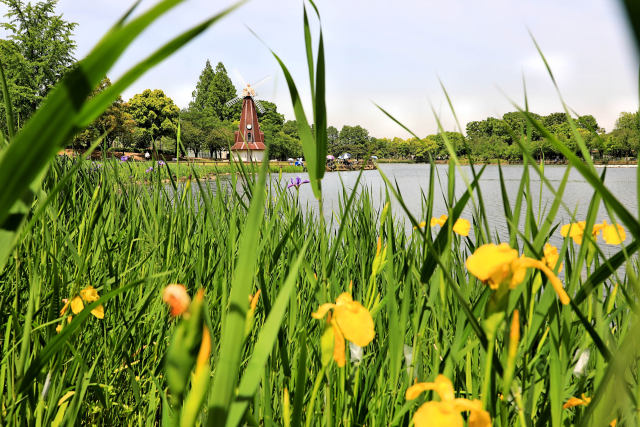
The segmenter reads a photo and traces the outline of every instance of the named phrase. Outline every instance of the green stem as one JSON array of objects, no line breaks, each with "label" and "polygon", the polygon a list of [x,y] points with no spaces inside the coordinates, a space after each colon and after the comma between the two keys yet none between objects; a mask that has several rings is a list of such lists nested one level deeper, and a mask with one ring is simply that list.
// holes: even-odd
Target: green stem
[{"label": "green stem", "polygon": [[488,337],[488,345],[485,362],[485,372],[483,384],[482,389],[482,396],[481,396],[483,408],[487,408],[487,402],[489,394],[489,388],[491,380],[491,374],[494,348],[495,344],[495,334],[491,333]]},{"label": "green stem", "polygon": [[313,389],[312,390],[311,399],[308,408],[307,414],[307,418],[305,423],[305,427],[310,427],[311,423],[314,413],[314,409],[316,397],[324,375],[327,366],[323,366],[319,372],[315,380]]}]

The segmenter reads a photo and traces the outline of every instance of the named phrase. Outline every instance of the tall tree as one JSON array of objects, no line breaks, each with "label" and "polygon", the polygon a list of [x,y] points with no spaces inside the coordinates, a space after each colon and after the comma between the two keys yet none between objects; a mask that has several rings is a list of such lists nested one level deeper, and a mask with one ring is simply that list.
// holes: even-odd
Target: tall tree
[{"label": "tall tree", "polygon": [[333,126],[328,126],[327,129],[327,134],[328,152],[332,154],[336,155],[339,149],[337,146],[338,142],[339,135],[339,131]]},{"label": "tall tree", "polygon": [[155,141],[164,136],[173,138],[177,129],[177,124],[179,113],[179,109],[174,103],[172,99],[165,95],[163,91],[158,89],[154,90],[146,89],[142,93],[134,95],[128,102],[128,111],[136,122],[138,126],[142,131],[138,138],[137,145],[140,147],[148,146]]},{"label": "tall tree", "polygon": [[236,105],[229,107],[225,106],[226,102],[232,99],[236,96],[236,89],[228,75],[226,69],[220,61],[215,68],[215,73],[212,79],[211,84],[209,89],[208,104],[213,110],[213,113],[220,121],[233,119],[235,113],[240,111],[241,106]]},{"label": "tall tree", "polygon": [[[0,61],[3,66],[9,88],[16,124],[21,124],[34,112],[53,85],[58,82],[75,61],[73,56],[76,45],[72,38],[73,30],[77,24],[65,21],[61,15],[56,15],[55,8],[58,0],[47,0],[39,1],[35,5],[18,0],[1,0],[8,8],[6,15],[7,21],[0,25],[7,33],[7,38],[0,43]],[[4,101],[0,92],[0,107],[3,111],[0,115],[0,123],[5,127]]]},{"label": "tall tree", "polygon": [[348,152],[356,158],[361,158],[367,154],[369,147],[370,139],[368,130],[358,125],[354,126],[350,126],[344,125],[340,132],[337,146],[339,155],[345,152]]},{"label": "tall tree", "polygon": [[192,93],[192,100],[189,105],[189,109],[202,111],[209,107],[210,107],[209,100],[211,85],[215,73],[208,58],[204,68],[201,73],[195,89]]}]

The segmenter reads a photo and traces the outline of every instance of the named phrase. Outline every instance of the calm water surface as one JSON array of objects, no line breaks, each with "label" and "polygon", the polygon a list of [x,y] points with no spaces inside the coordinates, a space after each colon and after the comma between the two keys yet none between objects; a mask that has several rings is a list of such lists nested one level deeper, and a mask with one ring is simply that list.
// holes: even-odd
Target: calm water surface
[{"label": "calm water surface", "polygon": [[[430,164],[380,164],[380,168],[391,181],[397,183],[406,204],[412,215],[423,220],[422,194],[428,192]],[[488,165],[481,178],[480,185],[490,228],[504,239],[508,234],[507,227],[503,211],[498,166]],[[560,224],[569,223],[574,210],[578,220],[584,219],[594,191],[576,170],[572,169],[570,173],[563,199],[565,206],[560,208],[555,220]],[[630,168],[609,168],[606,173],[605,184],[621,203],[635,215],[638,211],[638,201],[636,191],[636,167]],[[324,215],[328,220],[338,209],[338,202],[343,183],[348,192],[352,190],[358,175],[357,171],[327,173],[323,180]],[[446,212],[444,200],[447,189],[448,165],[436,165],[433,215],[438,216]],[[551,192],[543,186],[541,195],[541,181],[534,169],[530,167],[531,195],[536,215],[540,208],[543,213],[549,209],[553,200]],[[384,183],[378,171],[365,171],[360,183],[369,189],[374,207],[380,209],[385,199]],[[511,205],[514,205],[524,169],[522,165],[507,165],[502,167],[506,188]],[[545,176],[557,190],[566,170],[566,166],[549,166],[545,167]],[[313,195],[310,185],[306,184],[300,188],[300,201],[317,212],[319,206]],[[462,195],[466,189],[460,173],[465,173],[471,182],[470,167],[463,167],[456,174],[456,196]],[[412,229],[401,206],[393,199],[392,206],[395,216],[404,223],[408,232]],[[610,220],[605,208],[601,204],[597,221]],[[461,216],[471,220],[472,208],[470,202]],[[283,174],[283,181],[297,176],[306,177],[306,174]],[[553,243],[561,244],[562,240],[557,230]],[[598,169],[599,174],[604,169]]]}]

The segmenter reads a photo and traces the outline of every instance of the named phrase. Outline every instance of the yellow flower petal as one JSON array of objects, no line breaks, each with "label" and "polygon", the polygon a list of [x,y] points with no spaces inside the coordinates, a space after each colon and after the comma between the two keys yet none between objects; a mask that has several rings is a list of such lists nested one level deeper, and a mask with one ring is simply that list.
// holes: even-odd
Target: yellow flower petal
[{"label": "yellow flower petal", "polygon": [[60,316],[64,315],[69,307],[70,303],[67,299],[63,299],[64,304],[61,310],[60,311]]},{"label": "yellow flower petal", "polygon": [[602,236],[606,243],[612,245],[617,245],[621,243],[626,240],[626,233],[623,227],[618,224],[606,224],[606,221],[602,231]]},{"label": "yellow flower petal", "polygon": [[70,304],[72,312],[75,314],[81,313],[80,312],[84,309],[84,305],[82,300],[79,296],[75,296],[72,300]]},{"label": "yellow flower petal", "polygon": [[456,222],[453,227],[453,231],[462,236],[468,236],[471,226],[470,222],[468,220],[461,218],[459,218]]},{"label": "yellow flower petal", "polygon": [[414,230],[418,228],[424,228],[426,225],[426,221],[421,221],[416,228],[416,226],[413,227]]},{"label": "yellow flower petal", "polygon": [[104,308],[102,304],[100,304],[100,305],[93,309],[91,312],[95,317],[99,319],[103,319],[104,317]]},{"label": "yellow flower petal", "polygon": [[[557,247],[556,247],[548,243],[546,243],[543,250],[544,257],[543,261],[551,270],[555,270],[555,269],[559,262],[559,255]],[[558,273],[562,271],[562,262],[558,269]]]},{"label": "yellow flower petal", "polygon": [[416,412],[413,417],[413,420],[415,427],[463,427],[463,419],[460,413],[453,406],[452,402],[443,402],[431,401],[423,404]]},{"label": "yellow flower petal", "polygon": [[452,383],[446,376],[439,374],[436,378],[434,382],[428,382],[416,383],[408,388],[405,394],[405,398],[408,400],[412,400],[418,397],[423,391],[433,390],[437,392],[441,400],[452,401],[455,395]]},{"label": "yellow flower petal", "polygon": [[361,347],[368,345],[375,337],[374,324],[372,317],[368,310],[357,301],[352,301],[349,294],[343,293],[336,302],[334,310],[334,318],[337,325],[346,339]]},{"label": "yellow flower petal", "polygon": [[86,303],[90,303],[98,300],[99,296],[97,292],[93,287],[93,286],[90,285],[80,291],[80,296]]},{"label": "yellow flower petal", "polygon": [[491,427],[491,418],[489,413],[483,409],[481,400],[470,400],[462,398],[458,398],[453,401],[454,407],[459,411],[470,411],[468,422],[468,427]]},{"label": "yellow flower petal", "polygon": [[311,314],[312,318],[317,319],[322,319],[327,313],[327,312],[335,306],[335,304],[329,303],[325,303],[320,306],[317,311]]},{"label": "yellow flower petal", "polygon": [[258,289],[255,295],[249,295],[250,306],[250,310],[255,311],[255,309],[257,306],[258,301],[261,293],[261,289]]},{"label": "yellow flower petal", "polygon": [[588,405],[591,399],[587,397],[583,394],[583,398],[571,397],[563,406],[564,409],[573,408],[571,407],[580,406],[584,406]]},{"label": "yellow flower petal", "polygon": [[472,255],[468,257],[465,264],[469,272],[483,282],[490,281],[490,285],[497,287],[501,281],[505,279],[510,273],[510,265],[512,261],[518,258],[518,252],[505,243],[497,245],[491,243],[480,246]]},{"label": "yellow flower petal", "polygon": [[492,424],[490,414],[486,410],[481,409],[477,410],[471,411],[468,422],[468,427],[491,427]]},{"label": "yellow flower petal", "polygon": [[433,227],[438,224],[441,228],[443,226],[446,221],[447,221],[448,217],[447,215],[443,214],[438,218],[432,217],[430,221],[430,226]]},{"label": "yellow flower petal", "polygon": [[536,268],[542,271],[547,277],[552,286],[557,294],[559,298],[561,303],[565,305],[569,303],[570,299],[568,295],[564,289],[562,282],[558,278],[543,262],[529,258],[523,257],[523,264],[528,267]]},{"label": "yellow flower petal", "polygon": [[196,361],[195,373],[201,372],[203,368],[207,366],[211,352],[211,337],[208,328],[205,326],[203,326],[201,345],[200,346]]},{"label": "yellow flower petal", "polygon": [[524,279],[526,275],[526,269],[527,267],[524,262],[525,258],[523,254],[520,258],[513,260],[510,267],[512,276],[509,284],[509,288],[513,289],[519,285]]},{"label": "yellow flower petal", "polygon": [[561,235],[564,237],[569,237],[573,238],[574,242],[578,244],[582,243],[584,231],[586,226],[586,221],[578,221],[580,222],[567,224],[561,227]]}]

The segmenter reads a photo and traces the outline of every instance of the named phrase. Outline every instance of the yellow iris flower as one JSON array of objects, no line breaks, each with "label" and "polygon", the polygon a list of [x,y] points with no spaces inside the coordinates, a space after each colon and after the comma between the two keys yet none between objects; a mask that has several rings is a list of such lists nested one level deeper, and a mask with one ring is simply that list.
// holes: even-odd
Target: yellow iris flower
[{"label": "yellow iris flower", "polygon": [[491,243],[480,246],[472,255],[467,258],[466,265],[468,271],[480,280],[488,284],[491,289],[496,290],[504,283],[508,284],[509,289],[513,289],[519,285],[524,279],[527,268],[535,268],[540,270],[546,275],[557,294],[562,304],[568,304],[570,300],[568,295],[564,289],[562,283],[544,262],[524,256],[518,256],[518,252],[505,243],[497,245]]},{"label": "yellow iris flower", "polygon": [[[458,234],[462,236],[468,236],[471,226],[470,222],[467,220],[462,218],[458,218],[453,226],[453,231]],[[433,227],[437,225],[441,227],[444,225],[448,218],[448,216],[443,214],[438,218],[432,217],[430,221],[430,226]],[[420,229],[426,227],[426,221],[422,221],[419,225]],[[414,227],[415,230],[418,227]]]},{"label": "yellow iris flower", "polygon": [[[76,314],[80,313],[84,308],[84,303],[89,304],[98,300],[99,296],[97,290],[90,285],[80,291],[79,295],[74,297],[71,301],[67,301],[61,310],[60,314],[64,315],[69,307],[70,305],[72,313]],[[91,312],[97,319],[104,319],[104,308],[102,304],[92,310]]]},{"label": "yellow iris flower", "polygon": [[437,427],[462,427],[464,422],[460,412],[470,411],[468,422],[469,427],[491,427],[491,419],[489,413],[483,409],[481,401],[477,400],[470,400],[462,398],[455,398],[455,393],[451,381],[443,375],[438,375],[434,382],[422,383],[418,383],[413,385],[407,389],[405,396],[407,400],[412,400],[416,398],[424,391],[433,390],[439,395],[441,401],[430,401],[423,404],[416,412],[413,417],[413,422],[416,427],[422,427],[426,426]]},{"label": "yellow iris flower", "polygon": [[[543,261],[551,270],[555,270],[556,266],[558,265],[559,259],[559,255],[557,247],[547,243],[542,251],[544,256]],[[558,269],[558,273],[562,271],[563,266],[561,262]]]},{"label": "yellow iris flower", "polygon": [[328,320],[331,324],[334,336],[334,346],[333,357],[339,367],[345,366],[345,339],[361,347],[368,345],[373,339],[375,335],[374,325],[372,317],[368,310],[358,302],[353,300],[351,295],[345,292],[338,297],[335,304],[329,303],[322,304],[311,316],[315,319],[323,319],[331,309],[333,312]]},{"label": "yellow iris flower", "polygon": [[606,243],[612,245],[617,245],[621,243],[626,240],[626,233],[623,227],[618,224],[607,224],[606,219],[602,224],[602,236]]},{"label": "yellow iris flower", "polygon": [[564,409],[566,409],[578,406],[586,406],[590,403],[591,399],[591,398],[585,396],[584,392],[580,398],[576,397],[571,397],[563,406]]},{"label": "yellow iris flower", "polygon": [[[594,224],[591,232],[595,241],[600,233],[607,244],[614,245],[620,244],[626,240],[626,233],[623,227],[618,224],[608,224],[606,220],[603,220],[603,222],[599,224]],[[586,226],[586,221],[581,221],[574,223],[566,224],[562,226],[560,232],[563,237],[571,237],[576,244],[582,244]]]}]

